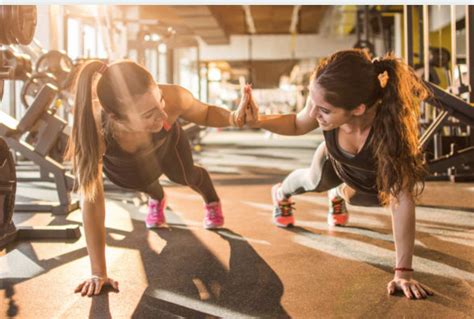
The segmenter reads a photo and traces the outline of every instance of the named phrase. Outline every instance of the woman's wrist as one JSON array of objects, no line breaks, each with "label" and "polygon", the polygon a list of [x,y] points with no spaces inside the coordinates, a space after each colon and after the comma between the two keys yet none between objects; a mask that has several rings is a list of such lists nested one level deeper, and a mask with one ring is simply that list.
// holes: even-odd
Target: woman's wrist
[{"label": "woman's wrist", "polygon": [[235,118],[236,111],[233,111],[229,112],[229,118],[228,116],[229,126],[233,127],[237,127],[237,126]]},{"label": "woman's wrist", "polygon": [[91,271],[91,275],[93,276],[102,277],[107,277],[107,270],[101,269],[92,269]]},{"label": "woman's wrist", "polygon": [[395,278],[406,279],[411,279],[413,276],[414,269],[410,267],[394,267],[394,276]]},{"label": "woman's wrist", "polygon": [[254,129],[258,129],[262,128],[261,126],[262,122],[261,122],[257,119],[256,121],[252,123],[248,123],[247,126]]}]

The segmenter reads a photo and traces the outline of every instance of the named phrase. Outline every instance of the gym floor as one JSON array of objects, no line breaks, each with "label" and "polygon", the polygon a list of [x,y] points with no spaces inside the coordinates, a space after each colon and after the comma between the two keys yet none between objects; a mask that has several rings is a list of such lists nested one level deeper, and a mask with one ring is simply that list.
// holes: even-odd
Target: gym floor
[{"label": "gym floor", "polygon": [[[429,299],[413,301],[401,295],[387,296],[386,285],[393,276],[394,253],[390,212],[381,208],[350,207],[350,223],[347,227],[329,228],[326,223],[326,194],[310,193],[295,197],[297,226],[286,230],[271,225],[270,186],[280,181],[293,169],[307,166],[315,148],[322,138],[318,132],[302,137],[288,138],[250,131],[238,133],[221,131],[211,133],[205,137],[202,151],[196,157],[200,163],[209,169],[222,201],[226,218],[226,229],[211,232],[202,228],[203,209],[201,197],[188,188],[175,185],[165,186],[169,207],[167,211],[168,227],[150,232],[144,226],[146,207],[132,204],[135,194],[113,191],[107,192],[107,258],[109,275],[120,282],[120,292],[107,291],[94,298],[83,297],[73,292],[76,285],[90,273],[84,236],[73,242],[19,242],[0,254],[0,317],[39,318],[178,318],[250,317],[337,318],[348,317],[471,318],[474,311],[474,183],[428,182],[417,211],[417,228],[414,264],[416,279],[432,288],[436,294]],[[16,225],[81,224],[80,212],[76,211],[65,217],[55,217],[48,214],[15,214]],[[24,197],[54,198],[55,193],[50,185],[38,183],[19,183],[18,200]]]}]

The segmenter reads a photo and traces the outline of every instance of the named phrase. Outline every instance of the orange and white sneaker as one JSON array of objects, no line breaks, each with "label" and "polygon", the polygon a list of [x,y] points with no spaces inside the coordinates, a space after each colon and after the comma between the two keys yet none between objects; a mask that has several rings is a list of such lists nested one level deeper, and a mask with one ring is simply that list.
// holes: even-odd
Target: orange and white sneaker
[{"label": "orange and white sneaker", "polygon": [[327,221],[330,226],[343,226],[347,224],[349,219],[349,215],[344,199],[338,196],[336,196],[330,200],[329,209],[327,220]]},{"label": "orange and white sneaker", "polygon": [[272,199],[274,208],[273,209],[272,219],[274,224],[279,227],[289,227],[295,225],[295,220],[293,215],[294,205],[295,203],[291,201],[291,198],[279,199],[278,192],[281,186],[281,182],[272,187]]}]

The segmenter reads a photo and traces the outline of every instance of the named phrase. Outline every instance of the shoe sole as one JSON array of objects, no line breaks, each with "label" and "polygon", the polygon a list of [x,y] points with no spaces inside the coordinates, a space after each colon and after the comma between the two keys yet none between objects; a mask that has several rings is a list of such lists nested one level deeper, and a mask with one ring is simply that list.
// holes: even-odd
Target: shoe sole
[{"label": "shoe sole", "polygon": [[345,226],[348,224],[349,218],[348,214],[347,213],[347,218],[345,222],[343,223],[333,223],[333,222],[329,220],[329,215],[328,217],[327,224],[330,226],[344,227]]},{"label": "shoe sole", "polygon": [[222,228],[224,225],[223,223],[219,225],[207,225],[205,224],[203,225],[204,229],[208,229],[209,230]]},{"label": "shoe sole", "polygon": [[279,227],[284,228],[293,227],[294,225],[294,221],[293,223],[283,224],[278,222],[274,219],[272,217],[272,220],[273,224]]},{"label": "shoe sole", "polygon": [[165,223],[161,224],[146,224],[146,228],[149,229],[154,229],[163,228],[165,225]]},{"label": "shoe sole", "polygon": [[278,227],[282,228],[286,228],[293,227],[294,225],[294,223],[287,224],[285,225],[286,224],[281,224],[275,221],[273,221],[273,224],[277,226]]}]

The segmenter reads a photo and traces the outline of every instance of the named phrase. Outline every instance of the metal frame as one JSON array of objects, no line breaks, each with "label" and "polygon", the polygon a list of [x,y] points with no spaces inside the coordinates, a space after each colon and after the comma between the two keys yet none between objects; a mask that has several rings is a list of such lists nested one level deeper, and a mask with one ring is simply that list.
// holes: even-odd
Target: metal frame
[{"label": "metal frame", "polygon": [[[438,86],[429,82],[424,82],[432,92],[433,96],[426,101],[441,110],[437,117],[428,128],[420,139],[420,148],[425,149],[429,141],[434,137],[440,135],[435,133],[440,130],[449,116],[455,117],[462,122],[467,125],[474,127],[474,108],[468,103],[454,95],[447,92]],[[427,162],[430,173],[444,173],[449,169],[449,178],[453,181],[470,181],[474,178],[474,174],[462,175],[456,175],[455,169],[460,167],[466,164],[470,164],[474,166],[474,146],[470,146],[463,149],[457,149],[456,145],[452,143],[450,153],[442,156],[435,154],[435,158]],[[470,168],[472,172],[474,168]]]},{"label": "metal frame", "polygon": [[[2,112],[1,116],[3,120],[0,124],[0,134],[12,149],[20,153],[26,158],[40,167],[42,171],[52,175],[56,185],[59,201],[59,205],[31,204],[19,204],[15,205],[15,211],[22,212],[32,212],[45,211],[60,215],[69,213],[79,207],[79,201],[72,202],[70,194],[73,188],[75,178],[67,172],[64,166],[52,159],[47,155],[57,140],[67,123],[57,116],[50,113],[47,109],[55,95],[56,89],[47,83],[40,91],[37,98],[27,111],[22,119],[18,122],[13,118]],[[38,144],[34,147],[19,138],[40,120],[46,122],[41,131],[40,129]]]},{"label": "metal frame", "polygon": [[409,33],[408,30],[413,30],[413,6],[409,5],[404,5],[404,19],[405,41],[405,60],[407,64],[413,67],[414,65],[413,39],[413,35],[410,31]]}]

